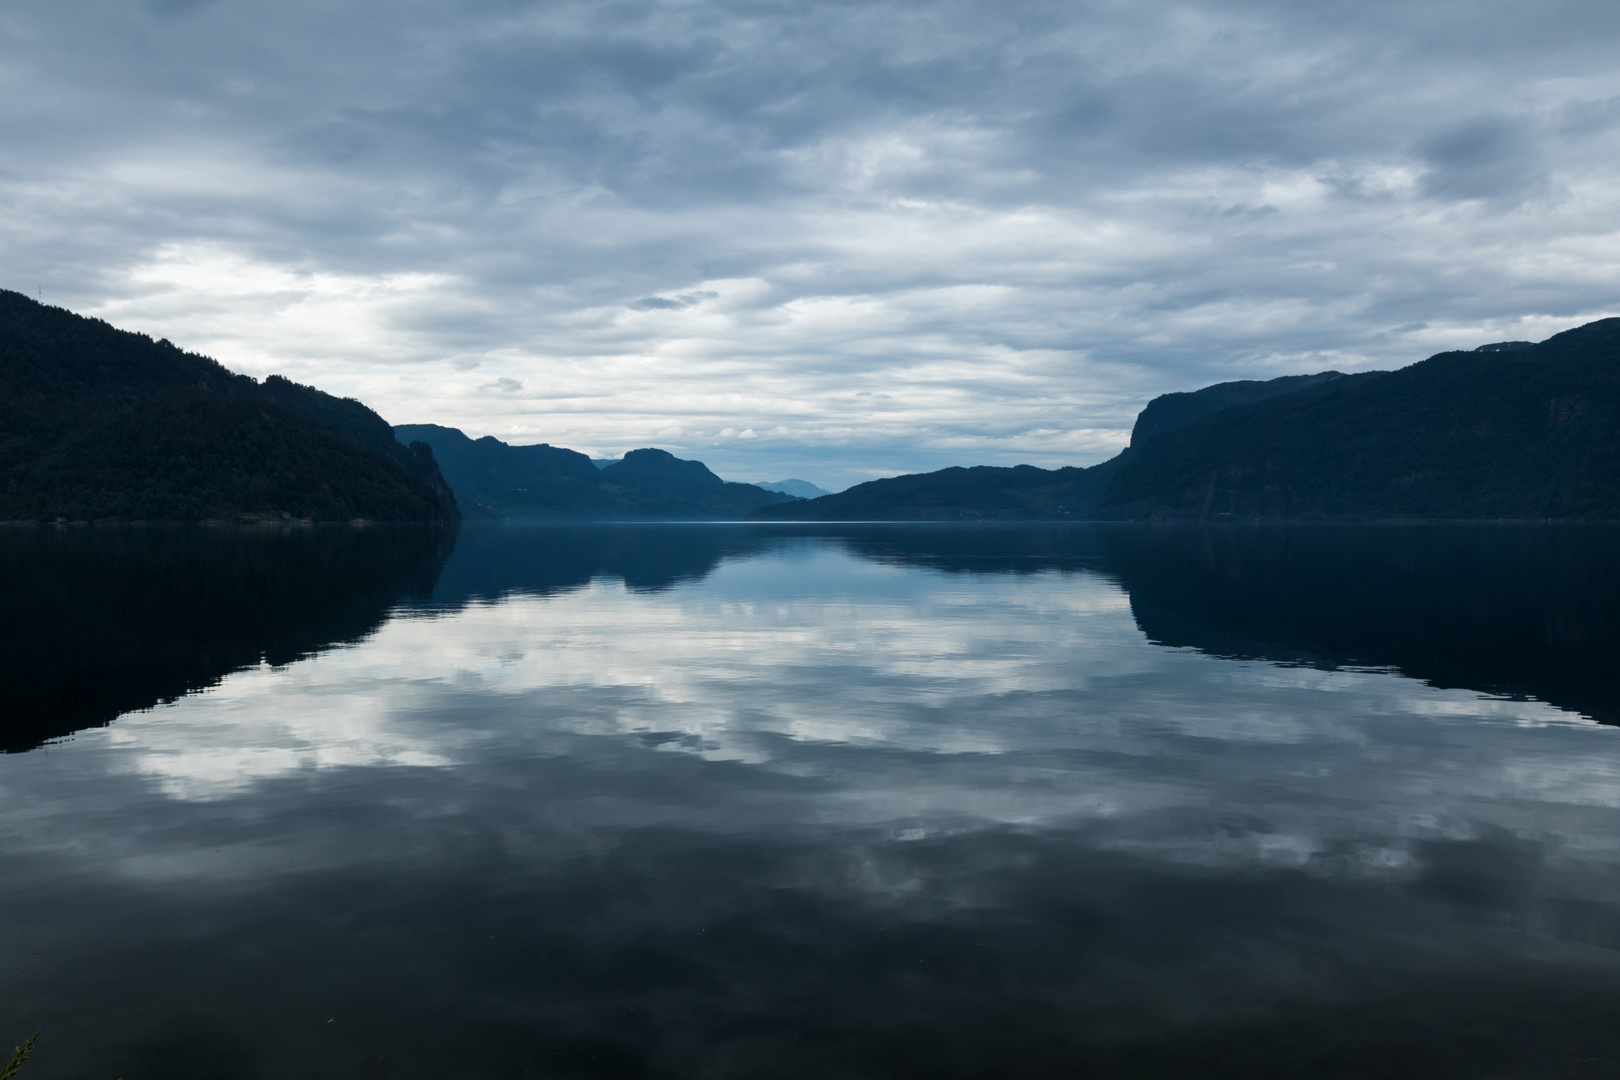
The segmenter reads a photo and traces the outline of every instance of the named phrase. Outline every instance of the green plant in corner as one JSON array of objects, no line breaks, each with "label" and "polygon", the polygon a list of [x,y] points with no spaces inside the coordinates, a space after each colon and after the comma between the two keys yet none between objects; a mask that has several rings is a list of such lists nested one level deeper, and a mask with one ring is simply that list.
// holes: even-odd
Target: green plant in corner
[{"label": "green plant in corner", "polygon": [[14,1048],[4,1066],[0,1070],[0,1080],[11,1080],[15,1076],[30,1053],[39,1035],[38,1030],[21,1045]]}]

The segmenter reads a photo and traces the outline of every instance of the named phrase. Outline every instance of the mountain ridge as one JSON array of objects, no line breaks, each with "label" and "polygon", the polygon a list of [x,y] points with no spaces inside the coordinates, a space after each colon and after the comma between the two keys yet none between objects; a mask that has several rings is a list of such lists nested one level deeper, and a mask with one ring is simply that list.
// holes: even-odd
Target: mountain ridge
[{"label": "mountain ridge", "polygon": [[1504,342],[1438,354],[1396,370],[1346,374],[1334,371],[1262,381],[1243,380],[1155,397],[1138,415],[1127,450],[1095,467],[1043,470],[1032,466],[957,468],[867,482],[838,494],[754,512],[755,520],[1119,520],[1620,519],[1620,319],[1605,319],[1562,332],[1540,343]]},{"label": "mountain ridge", "polygon": [[1154,436],[1125,456],[1098,506],[1098,514],[1128,519],[1242,518],[1275,520],[1428,519],[1620,519],[1620,319],[1605,319],[1563,332],[1532,346],[1440,353],[1403,368],[1347,375],[1264,401],[1234,405]]},{"label": "mountain ridge", "polygon": [[765,482],[756,482],[754,486],[803,499],[815,498],[834,493],[802,479],[790,478],[782,480]]},{"label": "mountain ridge", "polygon": [[263,384],[199,354],[59,308],[49,307],[14,291],[0,290],[0,520],[197,520],[283,518],[448,521],[456,517],[455,501],[427,448],[398,445],[385,421],[364,405],[271,375]]},{"label": "mountain ridge", "polygon": [[751,485],[724,481],[700,461],[679,459],[663,449],[636,449],[613,461],[599,465],[583,453],[546,444],[510,445],[489,435],[473,440],[458,429],[432,424],[404,424],[393,429],[397,438],[422,441],[429,446],[471,517],[489,520],[697,520],[740,519],[753,509],[794,498]]}]

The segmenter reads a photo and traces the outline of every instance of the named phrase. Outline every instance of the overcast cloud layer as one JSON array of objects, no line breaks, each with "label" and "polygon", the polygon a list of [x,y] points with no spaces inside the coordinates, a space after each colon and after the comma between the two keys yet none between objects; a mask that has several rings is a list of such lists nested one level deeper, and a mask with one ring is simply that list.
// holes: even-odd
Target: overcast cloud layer
[{"label": "overcast cloud layer", "polygon": [[173,341],[260,377],[273,371],[365,400],[394,422],[428,422],[607,455],[648,444],[703,458],[729,479],[802,477],[830,486],[950,464],[1090,464],[1113,454],[1148,397],[1231,378],[1397,366],[1446,348],[1545,335],[1620,310],[1620,7],[1607,0],[1050,2],[526,3],[513,0],[282,0],[12,0],[0,18],[0,284]]}]

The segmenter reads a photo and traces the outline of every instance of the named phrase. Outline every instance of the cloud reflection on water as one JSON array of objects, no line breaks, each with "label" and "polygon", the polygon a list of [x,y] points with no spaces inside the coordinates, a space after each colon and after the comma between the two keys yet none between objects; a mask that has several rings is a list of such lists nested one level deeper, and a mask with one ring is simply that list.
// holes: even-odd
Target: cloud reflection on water
[{"label": "cloud reflection on water", "polygon": [[[1511,1015],[1491,1054],[1586,1054],[1609,1036],[1584,1013],[1620,1000],[1620,733],[1548,704],[1430,686],[1395,673],[1234,660],[1148,641],[1120,579],[1087,548],[1043,556],[990,540],[991,552],[933,551],[907,563],[871,535],[856,541],[735,532],[706,572],[585,574],[561,567],[534,533],[526,578],[450,561],[434,586],[366,637],[278,669],[262,666],[46,751],[0,759],[0,916],[21,969],[0,978],[0,1003],[63,1034],[62,1075],[149,1060],[178,1016],[204,1015],[175,1046],[215,1046],[224,1076],[296,1071],[295,1053],[321,1056],[333,1076],[380,1052],[396,1076],[455,1060],[471,1075],[512,1075],[548,1061],[557,1075],[972,1075],[1013,1061],[1021,1075],[1069,1075],[1080,1061],[1193,1075],[1182,1056],[1242,1062],[1238,1033],[1292,1069],[1332,1030],[1364,1065],[1383,1053],[1439,1055],[1433,1076],[1479,1062],[1437,1036],[1490,1015]],[[1400,1006],[1408,994],[1438,1001],[1429,1015]]]}]

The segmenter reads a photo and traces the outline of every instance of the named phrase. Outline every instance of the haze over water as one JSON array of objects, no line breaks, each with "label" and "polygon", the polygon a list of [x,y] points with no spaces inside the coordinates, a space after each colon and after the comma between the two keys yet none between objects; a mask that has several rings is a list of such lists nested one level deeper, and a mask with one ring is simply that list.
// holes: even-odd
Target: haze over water
[{"label": "haze over water", "polygon": [[1317,528],[584,526],[413,531],[14,530],[0,534],[0,603],[13,634],[0,670],[10,714],[0,786],[0,1039],[44,1029],[27,1077],[410,1077],[1615,1076],[1620,1045],[1620,693],[1611,671],[1620,632],[1620,533],[1604,528],[1460,527]]}]

